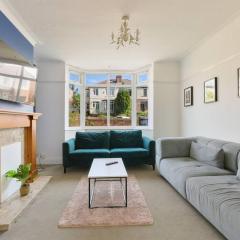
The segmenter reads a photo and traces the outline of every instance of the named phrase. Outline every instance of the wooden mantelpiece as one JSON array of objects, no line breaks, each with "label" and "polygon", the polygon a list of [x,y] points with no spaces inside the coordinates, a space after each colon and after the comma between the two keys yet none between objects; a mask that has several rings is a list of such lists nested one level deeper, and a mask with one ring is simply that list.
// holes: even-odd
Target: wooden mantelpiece
[{"label": "wooden mantelpiece", "polygon": [[36,122],[40,115],[41,117],[41,113],[21,112],[12,111],[10,110],[0,109],[0,129],[15,128],[24,128],[24,162],[27,163],[31,163],[32,178],[33,176],[34,178],[37,174],[36,155]]}]

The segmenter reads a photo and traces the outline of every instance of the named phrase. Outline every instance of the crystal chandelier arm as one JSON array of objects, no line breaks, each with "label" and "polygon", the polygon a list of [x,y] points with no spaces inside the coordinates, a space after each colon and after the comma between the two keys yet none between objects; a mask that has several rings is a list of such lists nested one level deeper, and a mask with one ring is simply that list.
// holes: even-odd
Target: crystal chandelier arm
[{"label": "crystal chandelier arm", "polygon": [[130,44],[134,43],[134,39],[135,40],[133,36],[132,35],[131,33],[129,39],[129,44]]},{"label": "crystal chandelier arm", "polygon": [[123,24],[122,24],[120,28],[120,33],[124,32],[125,28]]},{"label": "crystal chandelier arm", "polygon": [[136,37],[135,38],[138,43],[139,41],[139,37],[140,33],[138,28],[136,31]]},{"label": "crystal chandelier arm", "polygon": [[113,32],[111,35],[112,42],[111,43],[111,44],[116,43],[115,37]]}]

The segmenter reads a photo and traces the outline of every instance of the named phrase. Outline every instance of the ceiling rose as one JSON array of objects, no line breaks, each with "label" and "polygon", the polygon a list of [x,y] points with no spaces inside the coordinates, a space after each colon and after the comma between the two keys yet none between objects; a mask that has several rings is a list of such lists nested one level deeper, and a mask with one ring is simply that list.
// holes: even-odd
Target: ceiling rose
[{"label": "ceiling rose", "polygon": [[116,45],[116,48],[119,49],[120,47],[124,47],[128,45],[139,45],[139,37],[140,33],[139,29],[135,29],[137,30],[133,33],[131,33],[131,30],[129,26],[128,27],[129,16],[126,15],[122,17],[122,22],[118,33],[114,35],[113,31],[111,35],[112,42],[110,43]]}]

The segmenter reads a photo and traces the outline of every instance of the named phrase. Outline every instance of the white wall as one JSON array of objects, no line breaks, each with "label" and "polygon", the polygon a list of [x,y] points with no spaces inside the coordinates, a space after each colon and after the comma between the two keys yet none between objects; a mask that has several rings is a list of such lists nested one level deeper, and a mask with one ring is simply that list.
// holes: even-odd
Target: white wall
[{"label": "white wall", "polygon": [[[239,128],[240,116],[240,99],[237,95],[237,70],[240,66],[240,17],[239,17],[219,31],[197,48],[189,55],[184,58],[182,62],[182,68],[181,99],[183,99],[183,90],[185,87],[192,86],[194,87],[194,106],[185,108],[183,106],[183,102],[181,102],[181,127],[183,136],[192,136],[197,135],[240,142],[240,132]],[[204,100],[203,85],[204,81],[213,77],[218,77],[218,102],[209,104],[204,104]]]},{"label": "white wall", "polygon": [[180,132],[180,105],[179,100],[180,96],[179,92],[180,84],[180,66],[179,62],[175,61],[160,61],[154,63],[154,83],[153,81],[154,87],[154,138],[175,136],[179,136]]},{"label": "white wall", "polygon": [[39,70],[37,88],[36,107],[36,111],[43,114],[39,119],[37,125],[37,147],[38,157],[41,153],[42,158],[40,160],[41,163],[46,164],[51,164],[62,163],[62,144],[64,140],[64,123],[65,83],[65,63],[60,61],[40,60],[37,65]]}]

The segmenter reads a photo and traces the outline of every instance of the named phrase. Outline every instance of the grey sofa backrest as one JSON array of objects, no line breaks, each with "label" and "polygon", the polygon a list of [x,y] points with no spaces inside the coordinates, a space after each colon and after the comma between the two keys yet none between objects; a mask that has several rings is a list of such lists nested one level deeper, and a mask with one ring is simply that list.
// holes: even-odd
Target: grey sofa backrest
[{"label": "grey sofa backrest", "polygon": [[224,145],[222,149],[224,150],[225,156],[225,168],[236,173],[238,168],[237,166],[238,164],[238,160],[240,153],[239,155],[240,149],[240,144],[234,143],[229,142],[228,144]]},{"label": "grey sofa backrest", "polygon": [[225,141],[208,138],[202,137],[197,137],[195,141],[199,143],[214,147],[217,147],[223,149],[224,153],[224,168],[231,171],[235,173],[237,172],[238,159],[240,159],[240,144],[238,143],[229,142]]},{"label": "grey sofa backrest", "polygon": [[159,138],[156,142],[156,153],[159,157],[161,159],[165,158],[184,157],[189,157],[190,149],[192,141],[196,139],[194,138],[188,138],[176,137],[174,138],[170,137],[166,137],[164,138]]}]

